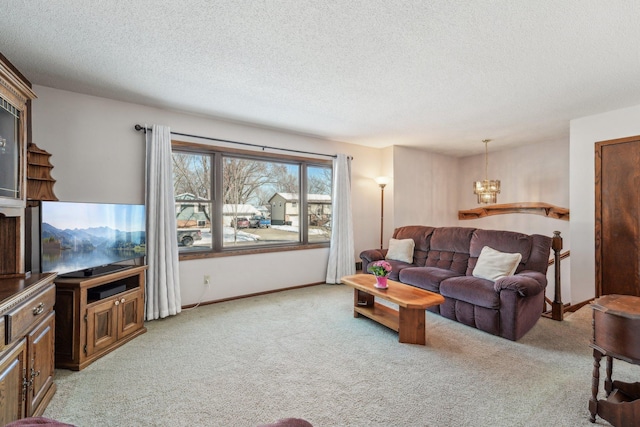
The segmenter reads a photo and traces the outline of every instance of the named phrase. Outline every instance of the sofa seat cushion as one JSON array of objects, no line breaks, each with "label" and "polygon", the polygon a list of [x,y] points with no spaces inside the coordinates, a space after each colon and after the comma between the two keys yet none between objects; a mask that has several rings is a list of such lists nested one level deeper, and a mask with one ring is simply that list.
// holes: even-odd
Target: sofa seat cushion
[{"label": "sofa seat cushion", "polygon": [[414,267],[410,268],[406,268],[401,271],[399,277],[401,282],[407,284],[431,291],[439,293],[440,284],[443,280],[461,276],[460,274],[449,270],[433,267]]},{"label": "sofa seat cushion", "polygon": [[440,285],[440,292],[442,296],[470,303],[471,304],[491,309],[496,309],[500,308],[500,294],[494,290],[494,281],[488,280],[471,276],[462,276],[444,280]]}]

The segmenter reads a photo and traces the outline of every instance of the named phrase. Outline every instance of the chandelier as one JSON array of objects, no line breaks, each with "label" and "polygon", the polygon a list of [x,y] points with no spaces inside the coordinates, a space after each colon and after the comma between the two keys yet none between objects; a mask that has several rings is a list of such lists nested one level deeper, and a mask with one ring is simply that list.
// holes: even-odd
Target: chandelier
[{"label": "chandelier", "polygon": [[489,138],[482,141],[485,145],[485,179],[481,181],[474,181],[474,192],[477,196],[477,203],[481,204],[496,203],[497,201],[497,194],[500,193],[500,180],[488,180],[488,146]]}]

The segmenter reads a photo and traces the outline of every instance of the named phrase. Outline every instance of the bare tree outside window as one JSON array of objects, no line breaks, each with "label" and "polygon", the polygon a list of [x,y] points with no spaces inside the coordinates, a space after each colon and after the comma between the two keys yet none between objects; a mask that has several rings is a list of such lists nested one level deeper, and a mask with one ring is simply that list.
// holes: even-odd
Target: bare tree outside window
[{"label": "bare tree outside window", "polygon": [[174,152],[172,156],[173,163],[174,191],[176,202],[177,239],[180,251],[211,249],[212,245],[211,220],[212,205],[211,200],[211,174],[212,160],[210,155],[194,154]]},{"label": "bare tree outside window", "polygon": [[[270,161],[225,156],[223,163],[223,195],[225,205],[223,223],[233,229],[232,239],[225,236],[224,247],[235,246],[258,245],[299,241],[299,228],[284,228],[288,225],[293,225],[293,220],[298,216],[291,204],[292,196],[297,199],[299,184],[299,166]],[[271,201],[280,197],[284,199],[284,209],[272,209]]]},{"label": "bare tree outside window", "polygon": [[[262,246],[270,246],[327,242],[330,235],[331,165],[321,166],[323,161],[310,163],[300,158],[283,156],[284,161],[279,161],[271,156],[260,156],[252,153],[242,154],[214,150],[192,151],[193,147],[188,147],[189,151],[174,150],[173,157],[174,189],[176,200],[177,235],[180,252],[205,251],[219,251],[229,249],[247,249]],[[306,189],[300,188],[301,173],[306,173]],[[214,236],[222,236],[220,243],[215,245]],[[212,181],[213,177],[220,177],[219,181]],[[214,171],[218,166],[221,170]]]}]

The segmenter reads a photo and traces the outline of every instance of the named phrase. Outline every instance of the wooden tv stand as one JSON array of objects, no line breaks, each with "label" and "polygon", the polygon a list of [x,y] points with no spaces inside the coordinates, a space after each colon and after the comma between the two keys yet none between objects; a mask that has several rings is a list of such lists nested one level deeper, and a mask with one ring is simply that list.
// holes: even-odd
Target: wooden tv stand
[{"label": "wooden tv stand", "polygon": [[74,370],[81,370],[96,360],[146,331],[144,324],[144,307],[145,273],[147,266],[133,266],[119,271],[94,277],[72,278],[56,278],[56,315],[55,360],[56,367]]}]

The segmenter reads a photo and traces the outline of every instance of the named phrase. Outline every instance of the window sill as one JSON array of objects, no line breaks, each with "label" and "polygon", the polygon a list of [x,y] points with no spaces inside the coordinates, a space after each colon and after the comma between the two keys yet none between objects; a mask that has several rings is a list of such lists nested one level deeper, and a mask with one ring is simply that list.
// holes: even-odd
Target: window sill
[{"label": "window sill", "polygon": [[283,252],[303,250],[329,248],[330,244],[328,241],[323,243],[317,243],[302,245],[295,244],[297,245],[272,247],[256,248],[237,250],[227,250],[220,252],[213,252],[209,251],[180,253],[179,255],[179,261],[184,261],[198,259],[213,258],[234,256],[251,255],[265,253]]}]

